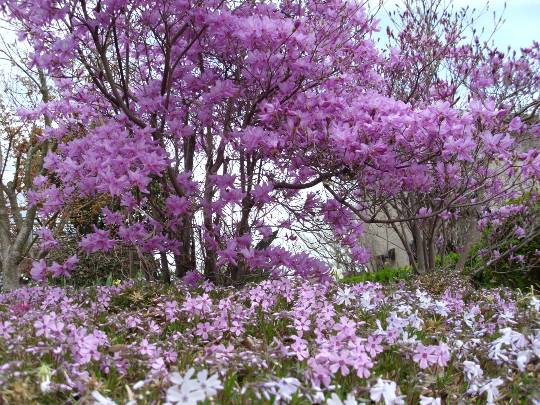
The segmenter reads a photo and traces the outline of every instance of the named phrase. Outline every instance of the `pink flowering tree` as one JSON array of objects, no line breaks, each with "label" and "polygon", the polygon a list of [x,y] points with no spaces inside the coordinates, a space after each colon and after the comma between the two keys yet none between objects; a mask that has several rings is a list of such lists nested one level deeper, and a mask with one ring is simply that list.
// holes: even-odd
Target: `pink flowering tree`
[{"label": "pink flowering tree", "polygon": [[[387,80],[386,93],[417,107],[445,103],[462,112],[477,113],[482,109],[493,118],[476,118],[470,133],[444,140],[446,155],[453,147],[456,159],[437,162],[439,170],[444,167],[450,177],[450,183],[434,188],[432,193],[400,193],[390,210],[385,210],[385,219],[411,217],[410,213],[436,210],[438,198],[451,194],[463,201],[440,216],[406,222],[399,226],[392,225],[401,236],[409,234],[413,242],[411,252],[421,268],[433,268],[433,251],[443,254],[447,247],[461,253],[457,268],[462,268],[473,244],[479,239],[478,220],[486,209],[493,209],[509,199],[535,188],[534,178],[538,178],[538,138],[537,113],[540,102],[538,98],[538,79],[540,74],[537,43],[519,53],[512,51],[501,52],[488,42],[501,23],[501,18],[495,20],[491,31],[486,32],[477,23],[478,16],[489,11],[487,6],[483,10],[455,9],[449,4],[435,0],[410,0],[392,15],[393,29],[387,29],[388,49],[385,62],[381,67]],[[488,186],[492,181],[501,184],[496,191]],[[486,168],[491,169],[492,180],[486,179]],[[467,149],[472,156],[464,160]]]},{"label": "pink flowering tree", "polygon": [[[33,48],[32,63],[46,70],[54,78],[60,97],[27,114],[36,117],[45,113],[54,115],[58,125],[43,133],[42,140],[55,139],[59,144],[57,151],[46,156],[47,179],[40,179],[40,189],[28,196],[46,218],[74,198],[106,193],[115,201],[102,211],[106,226],[81,239],[81,247],[85,252],[107,251],[119,244],[134,244],[140,254],[160,252],[174,256],[177,277],[201,267],[208,278],[216,280],[219,269],[235,280],[249,268],[275,269],[288,268],[298,272],[326,273],[326,267],[303,254],[291,254],[274,244],[276,226],[285,231],[296,220],[287,208],[302,197],[300,190],[322,182],[313,169],[305,166],[297,152],[291,154],[290,142],[296,142],[306,112],[297,108],[315,100],[334,97],[345,103],[357,89],[370,88],[377,79],[372,68],[378,56],[368,36],[373,27],[360,6],[346,1],[287,2],[280,5],[246,2],[112,1],[45,1],[36,6],[34,1],[1,1],[2,7],[13,24],[18,25],[20,38]],[[324,212],[325,200],[312,201]],[[274,117],[280,114],[291,115],[286,121]]]},{"label": "pink flowering tree", "polygon": [[[319,108],[322,119],[307,124],[312,131],[309,135],[319,145],[327,142],[327,149],[343,152],[338,159],[346,167],[346,171],[328,178],[323,187],[363,223],[377,223],[393,229],[401,241],[415,270],[420,273],[434,269],[436,255],[442,255],[448,247],[462,252],[460,266],[480,233],[476,231],[481,212],[504,204],[507,200],[537,188],[540,158],[534,146],[540,132],[537,124],[539,69],[539,46],[535,44],[518,55],[514,53],[505,54],[481,42],[474,32],[466,32],[475,17],[466,11],[455,12],[440,1],[406,1],[400,14],[394,16],[397,33],[389,29],[387,33],[389,45],[381,57],[378,70],[381,78],[378,94],[358,95],[346,103],[314,104],[305,108],[310,111]],[[328,153],[304,163],[320,169],[326,165],[331,171],[335,161],[328,161]],[[341,121],[332,120],[333,125],[325,128],[325,121],[338,115]],[[460,238],[454,237],[461,228],[465,235]]]},{"label": "pink flowering tree", "polygon": [[[286,269],[302,275],[325,275],[329,269],[305,253],[293,254],[284,246],[297,230],[327,226],[358,263],[369,261],[369,252],[358,244],[365,222],[388,224],[398,232],[417,272],[433,269],[446,224],[473,207],[480,209],[505,199],[538,176],[538,154],[519,150],[517,136],[538,131],[525,117],[534,117],[535,101],[523,102],[523,93],[511,97],[513,86],[522,87],[536,70],[534,47],[521,59],[508,59],[508,68],[485,46],[463,46],[460,25],[446,23],[447,15],[416,27],[415,19],[404,13],[404,29],[387,54],[377,52],[370,35],[375,26],[360,4],[340,0],[257,4],[250,2],[208,1],[204,2],[131,0],[49,1],[2,0],[3,10],[33,51],[31,62],[54,78],[60,97],[28,113],[29,117],[51,114],[59,124],[44,132],[42,140],[56,139],[59,148],[44,159],[48,177],[39,179],[40,189],[28,196],[46,218],[75,198],[107,194],[112,200],[102,211],[104,225],[81,239],[80,248],[88,253],[108,251],[119,245],[134,245],[140,257],[160,253],[162,271],[167,274],[169,256],[174,257],[176,277],[201,268],[208,279],[240,279],[250,268],[270,272]],[[456,73],[468,99],[458,104],[461,94],[452,80],[442,78]],[[514,103],[498,100],[494,93],[503,83]]]}]

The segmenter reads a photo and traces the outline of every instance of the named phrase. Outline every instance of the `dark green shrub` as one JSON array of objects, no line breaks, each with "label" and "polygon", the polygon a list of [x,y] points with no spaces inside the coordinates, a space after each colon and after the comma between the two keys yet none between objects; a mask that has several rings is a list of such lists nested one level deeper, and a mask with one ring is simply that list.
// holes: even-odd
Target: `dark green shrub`
[{"label": "dark green shrub", "polygon": [[[507,218],[504,223],[495,228],[490,226],[485,229],[480,242],[475,245],[466,264],[465,270],[478,286],[491,287],[503,285],[513,288],[528,289],[532,286],[540,287],[540,203],[537,196],[526,195],[518,200],[510,201],[509,204],[522,204],[527,207],[527,211]],[[526,232],[524,236],[518,238],[515,233],[517,227],[523,228]],[[497,249],[501,259],[495,259],[492,253],[493,249]]]}]

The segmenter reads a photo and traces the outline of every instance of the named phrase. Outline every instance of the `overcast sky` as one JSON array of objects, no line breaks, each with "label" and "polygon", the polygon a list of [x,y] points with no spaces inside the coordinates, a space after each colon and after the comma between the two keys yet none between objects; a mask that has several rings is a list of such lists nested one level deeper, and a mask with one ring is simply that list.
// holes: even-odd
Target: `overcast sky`
[{"label": "overcast sky", "polygon": [[[489,28],[493,27],[493,11],[498,16],[502,15],[505,21],[496,33],[493,39],[496,46],[502,50],[510,46],[515,49],[528,46],[534,41],[540,41],[540,0],[509,0],[505,2],[504,0],[491,0],[489,3],[489,11],[483,14],[478,23],[482,26]],[[469,6],[478,9],[484,9],[486,4],[486,0],[454,0],[450,2],[457,7]],[[384,8],[387,10],[395,10],[395,4],[399,4],[400,0],[384,0]],[[379,17],[381,20],[380,27],[383,32],[388,24],[383,12]],[[368,0],[371,5],[378,4],[379,0]],[[506,9],[504,6],[506,2]]]}]

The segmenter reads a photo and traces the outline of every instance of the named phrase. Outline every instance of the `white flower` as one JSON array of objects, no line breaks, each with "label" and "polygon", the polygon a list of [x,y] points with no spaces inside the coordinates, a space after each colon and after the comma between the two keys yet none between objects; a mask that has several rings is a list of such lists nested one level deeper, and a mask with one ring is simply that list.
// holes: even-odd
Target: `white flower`
[{"label": "white flower", "polygon": [[95,401],[92,405],[118,405],[113,400],[109,398],[104,396],[97,391],[93,391],[91,394]]},{"label": "white flower", "polygon": [[535,355],[539,358],[540,358],[540,334],[537,334],[533,339],[531,336],[532,344],[532,349]]},{"label": "white flower", "polygon": [[290,377],[288,378],[283,378],[277,382],[278,396],[282,399],[287,401],[291,401],[293,396],[297,391],[301,384],[299,380],[295,378]]},{"label": "white flower", "polygon": [[441,399],[439,398],[434,398],[420,395],[420,405],[441,405]]},{"label": "white flower", "polygon": [[414,329],[418,330],[422,330],[422,326],[424,323],[424,322],[418,315],[418,311],[416,311],[416,312],[410,315],[409,314],[408,321],[410,326]]},{"label": "white flower", "polygon": [[40,389],[42,393],[47,393],[52,391],[51,383],[50,379],[47,378],[40,383]]},{"label": "white flower", "polygon": [[376,319],[377,330],[375,331],[382,333],[386,332],[385,331],[382,326],[382,324],[380,320],[378,319]]},{"label": "white flower", "polygon": [[516,364],[518,367],[519,371],[524,372],[526,367],[530,360],[532,356],[532,352],[530,350],[526,350],[524,351],[520,351],[517,356],[516,360]]},{"label": "white flower", "polygon": [[199,381],[191,378],[195,371],[192,367],[182,376],[177,372],[171,373],[169,377],[170,380],[174,385],[167,389],[166,398],[168,404],[176,404],[195,405],[198,401],[202,401],[206,399],[205,391],[201,387]]},{"label": "white flower", "polygon": [[203,370],[197,373],[197,378],[199,385],[200,389],[204,392],[207,397],[211,397],[217,394],[218,390],[223,388],[217,374],[212,375],[208,376],[208,370]]},{"label": "white flower", "polygon": [[446,302],[438,300],[437,302],[436,300],[433,306],[433,309],[435,313],[440,315],[444,317],[447,317],[450,311],[449,310]]},{"label": "white flower", "polygon": [[529,306],[531,308],[538,312],[540,312],[540,300],[533,296],[530,301]]},{"label": "white flower", "polygon": [[403,331],[402,333],[401,342],[404,344],[415,344],[417,343],[417,339],[415,335],[413,334],[412,333],[409,337],[409,333],[407,331]]},{"label": "white flower", "polygon": [[396,307],[397,312],[402,313],[406,315],[408,315],[412,312],[412,308],[410,305],[406,304],[400,304],[400,305]]},{"label": "white flower", "polygon": [[428,309],[431,305],[432,304],[432,300],[430,296],[425,292],[420,290],[421,289],[417,289],[416,292],[416,296],[418,299],[420,308],[424,309]]},{"label": "white flower", "polygon": [[408,326],[409,323],[407,319],[403,318],[401,318],[395,311],[391,311],[389,315],[386,320],[388,325],[388,329],[402,329]]},{"label": "white flower", "polygon": [[344,289],[339,288],[336,294],[336,303],[339,305],[344,305],[348,306],[351,305],[353,300],[355,300],[355,296],[354,294],[349,287],[345,287]]},{"label": "white flower", "polygon": [[494,342],[499,341],[511,346],[514,349],[518,348],[522,348],[526,346],[528,342],[526,337],[522,334],[518,332],[512,330],[512,329],[508,327],[500,330],[503,335]]},{"label": "white flower", "polygon": [[368,310],[373,308],[376,306],[372,301],[373,297],[374,299],[374,295],[371,291],[367,290],[368,291],[363,292],[360,301],[360,306],[365,309]]},{"label": "white flower", "polygon": [[468,327],[471,328],[472,328],[475,322],[475,318],[476,314],[475,312],[471,310],[472,311],[466,312],[463,316],[463,320]]},{"label": "white flower", "polygon": [[[296,393],[301,384],[299,380],[295,378],[289,377],[291,378],[283,378],[277,381],[269,381],[261,384],[263,388],[262,393],[266,399],[270,400],[273,395],[276,403],[280,403],[281,400],[288,402],[292,400],[292,396]],[[324,399],[324,396],[321,398]]]},{"label": "white flower", "polygon": [[332,393],[331,397],[327,400],[326,404],[329,405],[358,405],[357,401],[351,393],[348,394],[346,399],[344,400],[346,401],[342,401],[336,393]]},{"label": "white flower", "polygon": [[193,375],[195,371],[192,367],[186,371],[186,372],[183,377],[179,372],[174,372],[169,375],[169,379],[173,384],[177,385],[181,385],[185,380],[189,380]]},{"label": "white flower", "polygon": [[502,378],[498,377],[489,381],[489,382],[482,386],[479,390],[480,394],[486,392],[487,400],[486,404],[490,405],[495,403],[495,401],[499,394],[498,386],[502,385],[504,382]]},{"label": "white flower", "polygon": [[145,383],[145,381],[143,380],[141,380],[139,381],[133,385],[133,389],[136,390],[137,390],[143,387]]},{"label": "white flower", "polygon": [[383,398],[385,405],[399,405],[404,403],[402,397],[396,395],[396,389],[397,387],[395,382],[378,378],[377,382],[370,390],[370,397],[372,401],[379,402]]},{"label": "white flower", "polygon": [[467,389],[466,393],[470,395],[474,395],[478,393],[479,389],[479,387],[477,383],[475,382],[471,382],[469,385],[468,389]]},{"label": "white flower", "polygon": [[506,323],[515,324],[517,323],[514,319],[514,315],[512,312],[508,312],[504,311],[506,312],[501,313],[498,318],[499,322],[501,320],[508,322]]},{"label": "white flower", "polygon": [[483,375],[483,371],[481,367],[477,364],[471,361],[467,361],[469,360],[463,362],[466,379],[470,382],[474,381],[479,378]]},{"label": "white flower", "polygon": [[173,386],[167,389],[166,398],[167,404],[190,405],[196,405],[200,401],[205,400],[205,395],[203,391],[197,389],[193,389],[193,386],[189,384],[183,384],[180,386]]},{"label": "white flower", "polygon": [[499,365],[501,361],[508,361],[507,350],[503,349],[502,344],[503,346],[503,342],[500,342],[499,339],[494,340],[491,345],[488,353],[488,357],[493,360],[495,360]]}]

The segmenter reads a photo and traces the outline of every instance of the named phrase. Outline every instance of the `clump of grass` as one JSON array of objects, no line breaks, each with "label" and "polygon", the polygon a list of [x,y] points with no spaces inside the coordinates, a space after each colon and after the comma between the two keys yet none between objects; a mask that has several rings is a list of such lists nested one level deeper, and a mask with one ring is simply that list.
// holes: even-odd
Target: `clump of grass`
[{"label": "clump of grass", "polygon": [[383,284],[387,284],[389,283],[407,279],[411,276],[412,272],[410,267],[393,268],[387,267],[374,272],[365,272],[357,274],[345,276],[339,282],[346,284],[356,284],[368,281],[374,282],[378,282]]}]

